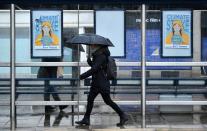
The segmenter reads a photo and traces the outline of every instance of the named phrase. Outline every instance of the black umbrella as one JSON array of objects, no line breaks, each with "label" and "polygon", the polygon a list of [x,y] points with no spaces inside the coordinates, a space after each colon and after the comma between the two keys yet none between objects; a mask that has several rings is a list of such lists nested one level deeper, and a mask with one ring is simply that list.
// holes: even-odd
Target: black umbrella
[{"label": "black umbrella", "polygon": [[[73,49],[78,50],[78,45],[76,45],[66,42],[69,40],[66,38],[64,38],[64,47],[67,47]],[[79,49],[81,52],[85,52],[85,51],[82,45],[81,46],[80,44]]]},{"label": "black umbrella", "polygon": [[74,36],[71,40],[67,41],[67,43],[76,44],[82,44],[89,45],[93,44],[98,45],[110,46],[114,46],[110,40],[109,39],[99,35],[87,33],[85,34],[81,34]]}]

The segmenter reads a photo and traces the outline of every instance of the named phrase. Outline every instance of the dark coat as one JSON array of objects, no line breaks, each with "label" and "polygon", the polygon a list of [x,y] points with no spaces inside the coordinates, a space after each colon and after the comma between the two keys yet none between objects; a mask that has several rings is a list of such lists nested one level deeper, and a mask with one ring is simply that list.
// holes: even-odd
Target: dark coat
[{"label": "dark coat", "polygon": [[95,90],[99,92],[104,92],[109,93],[110,91],[110,83],[106,76],[106,69],[107,59],[109,55],[110,57],[110,53],[107,47],[103,47],[105,48],[98,49],[95,53],[92,54],[92,61],[89,59],[87,60],[88,64],[92,67],[89,70],[82,74],[81,73],[80,79],[84,79],[90,76],[92,76],[92,78],[91,89]]},{"label": "dark coat", "polygon": [[[40,67],[38,71],[37,78],[57,78],[57,67],[55,66],[51,67]],[[59,58],[44,58],[43,57],[42,62],[59,62],[62,60]]]}]

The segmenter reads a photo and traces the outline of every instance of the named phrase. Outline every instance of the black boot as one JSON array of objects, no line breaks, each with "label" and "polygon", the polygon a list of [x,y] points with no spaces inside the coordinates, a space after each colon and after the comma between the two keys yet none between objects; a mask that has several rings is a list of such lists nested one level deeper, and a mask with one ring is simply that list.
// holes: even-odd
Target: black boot
[{"label": "black boot", "polygon": [[123,126],[124,125],[127,120],[128,122],[128,116],[125,114],[124,114],[120,116],[120,123],[117,123],[117,126]]},{"label": "black boot", "polygon": [[86,126],[90,125],[90,118],[88,117],[84,117],[81,121],[77,121],[74,123],[81,125],[88,125]]}]

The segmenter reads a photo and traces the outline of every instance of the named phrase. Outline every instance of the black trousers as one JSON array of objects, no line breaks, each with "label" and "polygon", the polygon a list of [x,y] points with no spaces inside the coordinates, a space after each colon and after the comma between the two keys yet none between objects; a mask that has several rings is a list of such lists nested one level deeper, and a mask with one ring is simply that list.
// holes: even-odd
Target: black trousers
[{"label": "black trousers", "polygon": [[61,101],[61,100],[58,94],[54,93],[57,92],[57,88],[54,86],[49,86],[49,81],[46,81],[45,88],[44,87],[44,92],[55,92],[53,93],[44,93],[44,101],[50,101],[50,95],[52,95],[52,97],[53,97],[55,101]]},{"label": "black trousers", "polygon": [[[45,75],[41,76],[41,78],[57,78],[57,67],[43,67],[43,71],[45,72]],[[52,95],[55,101],[60,101],[60,99],[59,95],[55,93],[51,94],[49,93],[45,93],[44,96],[44,100],[46,101],[50,101],[50,95]],[[49,84],[49,80],[46,80],[45,85],[44,91],[47,92],[57,92],[57,90],[55,86],[50,86]]]},{"label": "black trousers", "polygon": [[120,117],[123,115],[123,112],[116,103],[113,102],[110,96],[110,93],[97,91],[98,90],[91,89],[89,93],[89,94],[87,102],[87,107],[85,115],[86,118],[89,118],[94,104],[94,101],[97,95],[100,93],[105,103],[110,106],[110,107],[116,111]]}]

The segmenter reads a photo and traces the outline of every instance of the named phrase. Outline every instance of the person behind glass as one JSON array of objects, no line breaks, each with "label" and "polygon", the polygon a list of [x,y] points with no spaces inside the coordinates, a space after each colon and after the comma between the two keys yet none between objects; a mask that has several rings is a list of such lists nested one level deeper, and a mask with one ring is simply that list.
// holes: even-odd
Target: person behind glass
[{"label": "person behind glass", "polygon": [[100,93],[105,103],[115,110],[118,114],[120,118],[120,123],[117,123],[117,126],[121,126],[125,124],[125,123],[128,119],[127,115],[121,110],[117,104],[113,102],[110,96],[110,83],[105,74],[106,70],[107,59],[110,54],[109,50],[107,46],[103,46],[97,45],[93,44],[95,45],[90,45],[90,50],[92,54],[92,62],[89,56],[87,60],[88,63],[91,67],[91,69],[80,75],[80,78],[81,80],[86,78],[90,76],[92,76],[92,79],[91,86],[87,101],[87,107],[86,112],[83,119],[80,121],[76,121],[76,124],[83,125],[90,125],[90,115],[94,104],[94,100],[99,93]]},{"label": "person behind glass", "polygon": [[[40,78],[57,78],[58,73],[57,72],[58,67],[54,66],[50,66],[46,67],[41,67],[39,68],[37,77]],[[57,101],[61,101],[61,100],[58,94],[56,94],[57,90],[55,86],[50,86],[49,84],[49,80],[46,80],[45,82],[44,93],[45,91],[44,96],[44,101],[50,101],[50,97],[50,93],[47,92],[53,92],[55,93],[51,93],[51,96],[52,94],[54,100]],[[44,58],[43,57],[42,62],[58,62],[63,61],[59,58]],[[54,107],[50,106],[45,106],[45,110],[48,110],[55,109]],[[59,109],[62,110],[66,108],[68,106],[59,106]]]}]

